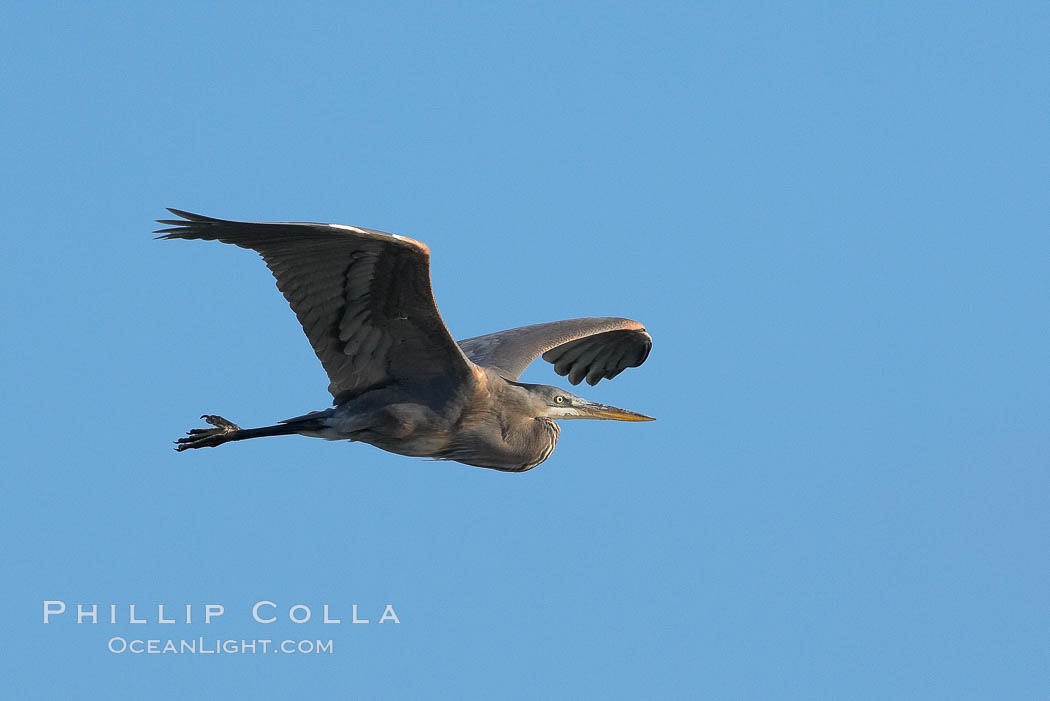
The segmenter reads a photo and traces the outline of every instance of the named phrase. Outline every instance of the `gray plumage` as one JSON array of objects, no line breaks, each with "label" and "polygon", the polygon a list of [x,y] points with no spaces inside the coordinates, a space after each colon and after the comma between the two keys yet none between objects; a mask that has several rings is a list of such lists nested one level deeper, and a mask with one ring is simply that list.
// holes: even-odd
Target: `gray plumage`
[{"label": "gray plumage", "polygon": [[437,458],[508,471],[524,471],[548,458],[560,435],[555,419],[602,418],[638,421],[651,420],[641,414],[593,403],[554,387],[517,382],[522,371],[540,354],[574,385],[585,379],[591,385],[644,363],[653,342],[640,323],[622,318],[581,318],[517,328],[456,342],[440,317],[430,285],[428,247],[419,241],[370,229],[318,223],[257,223],[226,221],[170,208],[181,220],[164,219],[159,238],[215,240],[258,251],[271,271],[329,377],[334,407],[262,428],[244,429],[216,415],[202,416],[214,428],[193,430],[177,441],[176,450],[216,446],[226,442],[271,435],[295,434],[366,442],[397,454]]},{"label": "gray plumage", "polygon": [[479,365],[501,368],[511,379],[517,379],[527,366],[541,354],[544,360],[554,364],[556,373],[567,377],[574,386],[585,378],[590,385],[595,385],[602,379],[612,379],[626,368],[640,366],[648,356],[652,342],[642,325],[629,319],[606,317],[594,318],[579,318],[526,326],[459,341],[459,345],[470,360]]}]

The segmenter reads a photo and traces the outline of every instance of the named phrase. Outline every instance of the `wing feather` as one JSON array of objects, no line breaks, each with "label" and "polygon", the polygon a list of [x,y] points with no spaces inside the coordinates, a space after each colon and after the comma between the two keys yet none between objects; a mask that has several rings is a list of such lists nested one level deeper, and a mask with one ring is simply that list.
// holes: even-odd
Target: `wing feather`
[{"label": "wing feather", "polygon": [[337,404],[376,387],[393,383],[424,384],[433,389],[436,383],[445,382],[457,386],[474,381],[472,365],[448,332],[440,316],[430,286],[429,249],[420,242],[374,230],[318,223],[253,223],[222,220],[173,209],[168,210],[183,219],[157,220],[169,227],[158,231],[160,238],[215,240],[258,251],[275,277],[277,285],[300,322],[330,380],[329,390]]},{"label": "wing feather", "polygon": [[459,345],[470,360],[478,365],[496,368],[509,378],[516,380],[528,365],[538,356],[553,364],[556,373],[566,376],[574,386],[585,379],[592,386],[602,379],[611,379],[628,367],[637,367],[647,359],[653,341],[640,322],[622,318],[602,317],[598,318],[580,318],[522,327],[459,341]]}]

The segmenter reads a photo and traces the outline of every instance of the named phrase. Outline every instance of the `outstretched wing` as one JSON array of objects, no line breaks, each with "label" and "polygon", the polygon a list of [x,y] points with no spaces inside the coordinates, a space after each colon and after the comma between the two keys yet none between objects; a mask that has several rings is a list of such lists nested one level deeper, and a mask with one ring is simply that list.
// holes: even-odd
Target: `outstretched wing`
[{"label": "outstretched wing", "polygon": [[591,386],[603,379],[611,379],[627,368],[640,366],[649,354],[653,341],[640,323],[629,319],[604,317],[600,318],[580,318],[521,327],[460,341],[459,345],[468,358],[477,365],[497,368],[511,379],[516,379],[533,360],[541,354],[545,360],[554,364],[556,373],[567,377],[574,386],[585,378]]},{"label": "outstretched wing", "polygon": [[458,384],[473,381],[472,365],[450,335],[441,318],[431,291],[428,247],[419,241],[378,231],[348,226],[311,223],[252,223],[221,220],[174,209],[168,210],[184,220],[157,220],[172,227],[155,232],[164,235],[158,238],[215,240],[258,251],[276,279],[277,285],[291,306],[330,379],[329,389],[337,404],[373,388],[393,383],[412,385]]}]

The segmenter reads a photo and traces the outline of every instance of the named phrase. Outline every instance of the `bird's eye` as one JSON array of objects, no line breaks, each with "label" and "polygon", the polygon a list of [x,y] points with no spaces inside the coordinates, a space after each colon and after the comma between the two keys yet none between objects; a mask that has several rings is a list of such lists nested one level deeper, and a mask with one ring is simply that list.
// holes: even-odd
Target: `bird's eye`
[{"label": "bird's eye", "polygon": [[555,403],[560,404],[564,403],[565,399],[563,396],[559,395],[555,397]]}]

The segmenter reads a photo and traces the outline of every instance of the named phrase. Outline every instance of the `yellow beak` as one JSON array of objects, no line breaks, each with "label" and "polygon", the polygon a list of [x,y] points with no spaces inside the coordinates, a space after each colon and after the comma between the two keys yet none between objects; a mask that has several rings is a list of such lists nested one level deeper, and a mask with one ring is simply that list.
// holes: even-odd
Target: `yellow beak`
[{"label": "yellow beak", "polygon": [[598,403],[588,402],[588,403],[573,407],[579,411],[579,418],[599,419],[629,421],[653,421],[655,419],[646,415],[628,410]]}]

